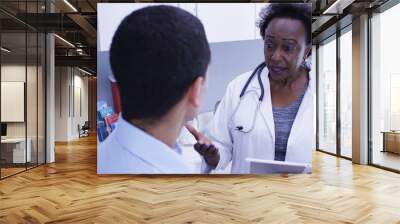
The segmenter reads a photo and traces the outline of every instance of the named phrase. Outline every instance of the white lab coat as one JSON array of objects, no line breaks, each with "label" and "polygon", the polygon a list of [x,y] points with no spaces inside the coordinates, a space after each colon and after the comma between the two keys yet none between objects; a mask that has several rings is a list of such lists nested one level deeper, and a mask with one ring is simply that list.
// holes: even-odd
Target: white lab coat
[{"label": "white lab coat", "polygon": [[[252,71],[242,74],[229,83],[225,94],[212,121],[210,123],[207,129],[206,134],[218,148],[220,153],[220,160],[215,170],[224,169],[232,160],[232,166],[231,173],[250,173],[250,167],[246,159],[251,158],[274,160],[275,150],[275,133],[270,90],[270,86],[267,67],[265,67],[261,75],[264,88],[264,98],[260,105],[259,110],[256,110],[258,102],[258,98],[261,92],[257,76],[254,77],[248,87],[240,105],[237,110],[233,118],[232,115],[239,102],[239,96]],[[310,81],[294,121],[288,140],[286,156],[285,161],[303,163],[308,163],[310,168],[307,172],[311,172],[312,153],[315,138],[314,131],[315,126],[314,117],[314,102],[313,83],[310,76]],[[245,133],[235,130],[235,127],[240,126],[251,127],[252,121],[256,118],[254,128],[250,133]],[[203,161],[203,171],[208,169]]]}]

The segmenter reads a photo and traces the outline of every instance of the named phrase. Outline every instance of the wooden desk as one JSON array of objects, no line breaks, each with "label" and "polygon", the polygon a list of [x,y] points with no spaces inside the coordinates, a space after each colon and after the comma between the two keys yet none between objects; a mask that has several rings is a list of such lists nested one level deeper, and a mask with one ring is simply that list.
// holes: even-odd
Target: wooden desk
[{"label": "wooden desk", "polygon": [[400,154],[400,131],[393,132],[391,131],[388,131],[384,132],[380,132],[383,133],[383,151],[381,152],[390,152],[398,154]]}]

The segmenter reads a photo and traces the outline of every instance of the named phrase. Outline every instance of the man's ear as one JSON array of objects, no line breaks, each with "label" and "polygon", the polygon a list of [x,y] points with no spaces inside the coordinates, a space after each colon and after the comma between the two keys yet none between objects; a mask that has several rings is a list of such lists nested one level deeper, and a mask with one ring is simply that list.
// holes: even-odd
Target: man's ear
[{"label": "man's ear", "polygon": [[205,76],[198,76],[192,83],[188,90],[188,100],[193,106],[197,108],[200,107],[202,94],[205,83]]}]

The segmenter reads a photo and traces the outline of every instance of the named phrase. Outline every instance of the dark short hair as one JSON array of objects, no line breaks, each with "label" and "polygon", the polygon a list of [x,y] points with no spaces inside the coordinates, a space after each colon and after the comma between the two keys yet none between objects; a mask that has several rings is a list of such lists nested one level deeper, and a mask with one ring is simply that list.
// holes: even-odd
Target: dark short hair
[{"label": "dark short hair", "polygon": [[200,76],[205,76],[211,55],[204,28],[200,20],[188,12],[176,7],[159,5],[147,7],[134,11],[123,20],[115,32],[110,49],[110,64],[120,92],[122,114],[125,119],[155,119],[160,118],[164,115],[177,103],[181,100],[195,79]]},{"label": "dark short hair", "polygon": [[306,43],[311,44],[311,25],[312,21],[311,19],[312,13],[311,8],[311,4],[307,3],[272,3],[261,10],[260,15],[260,19],[258,25],[262,39],[264,39],[265,35],[265,31],[271,21],[275,18],[286,18],[293,19],[301,21],[304,26],[306,34]]}]

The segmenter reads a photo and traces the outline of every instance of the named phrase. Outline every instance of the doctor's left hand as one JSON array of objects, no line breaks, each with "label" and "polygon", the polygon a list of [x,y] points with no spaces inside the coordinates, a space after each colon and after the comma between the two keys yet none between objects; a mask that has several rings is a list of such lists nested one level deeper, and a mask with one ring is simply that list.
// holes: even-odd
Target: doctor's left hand
[{"label": "doctor's left hand", "polygon": [[188,129],[188,131],[196,138],[197,142],[194,146],[194,148],[199,154],[203,156],[206,162],[210,167],[214,168],[218,165],[220,158],[219,152],[217,148],[213,145],[211,141],[205,137],[202,133],[198,132],[194,127],[188,124],[184,126]]}]

